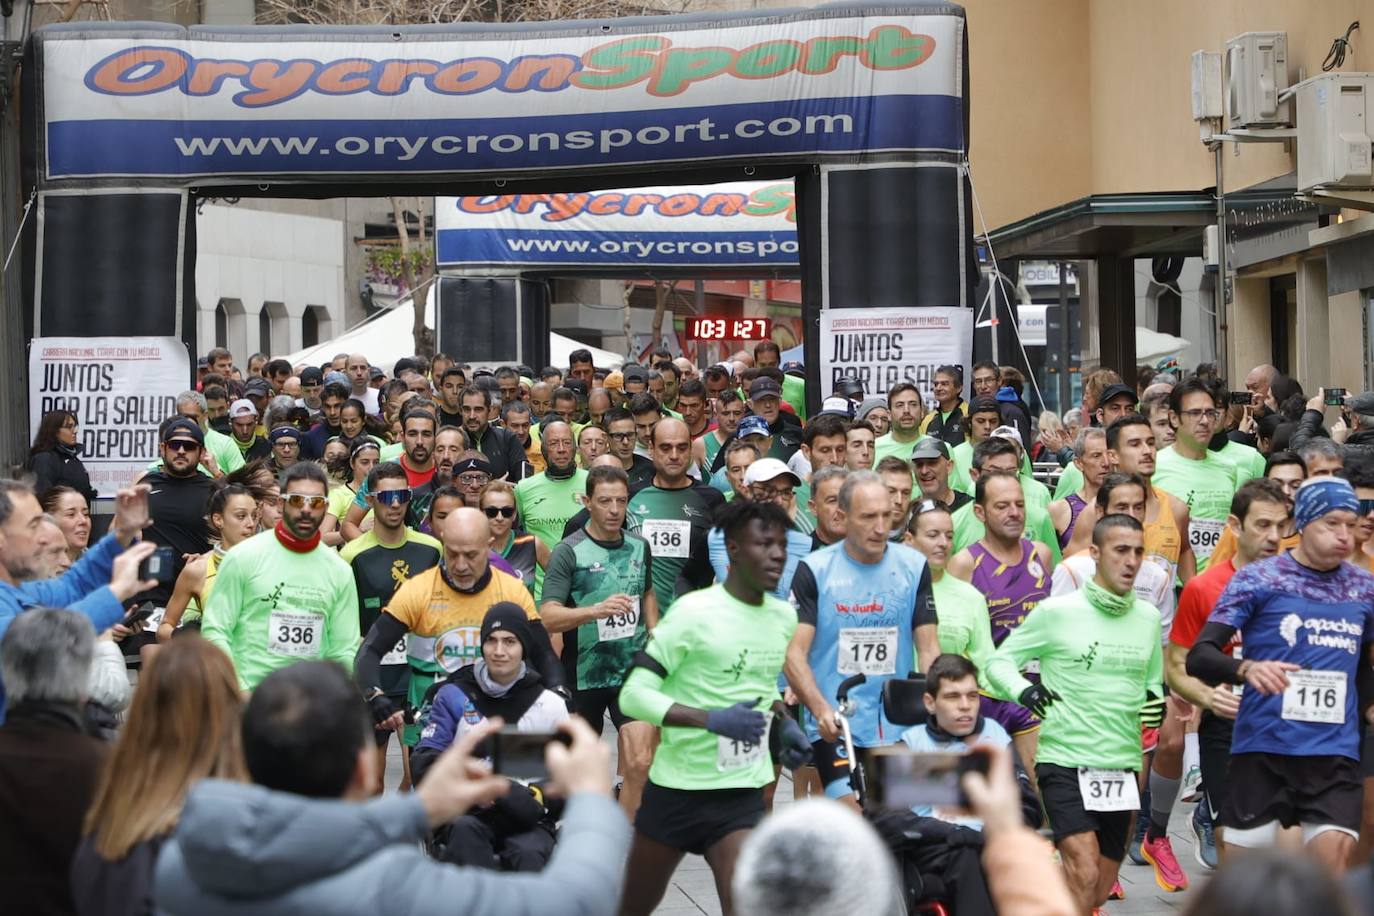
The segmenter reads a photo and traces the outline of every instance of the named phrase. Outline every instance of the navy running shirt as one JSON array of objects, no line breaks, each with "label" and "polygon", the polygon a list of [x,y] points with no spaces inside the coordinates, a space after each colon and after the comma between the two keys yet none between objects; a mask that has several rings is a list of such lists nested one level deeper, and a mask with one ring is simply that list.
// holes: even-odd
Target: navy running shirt
[{"label": "navy running shirt", "polygon": [[1290,686],[1282,694],[1266,695],[1246,686],[1235,723],[1232,753],[1258,752],[1286,756],[1341,756],[1360,759],[1359,715],[1355,676],[1369,642],[1374,640],[1374,576],[1347,562],[1328,572],[1315,571],[1297,562],[1288,551],[1278,556],[1248,564],[1233,575],[1208,621],[1236,628],[1242,635],[1246,660],[1291,662],[1304,670],[1289,673]]}]

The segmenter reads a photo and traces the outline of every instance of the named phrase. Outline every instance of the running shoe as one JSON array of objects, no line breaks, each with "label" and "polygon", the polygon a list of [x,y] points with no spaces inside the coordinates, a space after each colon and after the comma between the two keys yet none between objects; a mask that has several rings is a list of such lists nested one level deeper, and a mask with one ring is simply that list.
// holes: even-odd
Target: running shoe
[{"label": "running shoe", "polygon": [[1193,848],[1194,857],[1198,864],[1208,870],[1217,869],[1218,859],[1215,843],[1214,828],[1204,802],[1195,807],[1193,815],[1190,820],[1194,837]]},{"label": "running shoe", "polygon": [[1180,791],[1180,800],[1186,803],[1192,803],[1199,802],[1202,797],[1202,779],[1200,767],[1194,764],[1185,774],[1182,781]]},{"label": "running shoe", "polygon": [[1109,900],[1125,900],[1125,891],[1118,878],[1114,883],[1109,893]]},{"label": "running shoe", "polygon": [[1152,840],[1147,837],[1141,846],[1141,854],[1153,867],[1157,884],[1166,892],[1178,892],[1186,890],[1188,886],[1188,879],[1173,853],[1168,836],[1164,835]]},{"label": "running shoe", "polygon": [[1141,850],[1149,824],[1149,815],[1142,812],[1137,818],[1136,831],[1128,846],[1127,853],[1130,860],[1134,865],[1143,866],[1149,864],[1143,856]]}]

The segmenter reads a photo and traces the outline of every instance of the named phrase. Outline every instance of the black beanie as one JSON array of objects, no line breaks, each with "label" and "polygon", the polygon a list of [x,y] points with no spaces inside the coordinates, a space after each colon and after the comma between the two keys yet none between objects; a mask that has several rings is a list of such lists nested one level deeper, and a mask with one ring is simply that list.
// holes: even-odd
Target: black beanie
[{"label": "black beanie", "polygon": [[507,601],[501,601],[492,606],[484,617],[480,631],[480,643],[484,645],[493,632],[500,630],[510,632],[521,643],[526,664],[532,666],[535,647],[531,622],[527,617],[526,612],[520,605]]}]

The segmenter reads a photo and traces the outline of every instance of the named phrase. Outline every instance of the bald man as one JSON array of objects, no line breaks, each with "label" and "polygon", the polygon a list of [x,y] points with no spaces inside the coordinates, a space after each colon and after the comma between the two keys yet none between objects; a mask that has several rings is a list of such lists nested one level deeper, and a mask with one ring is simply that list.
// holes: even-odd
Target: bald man
[{"label": "bald man", "polygon": [[411,673],[407,707],[418,710],[427,691],[435,682],[481,658],[480,627],[487,612],[498,602],[512,602],[520,606],[531,621],[536,647],[529,660],[549,688],[567,697],[563,668],[537,613],[531,594],[521,580],[490,565],[488,554],[490,531],[486,516],[477,509],[462,507],[448,516],[442,528],[443,559],[440,565],[409,578],[399,588],[367,634],[355,664],[357,679],[379,730],[402,730],[406,744],[413,746],[420,736],[417,727],[404,723],[404,713],[381,690],[381,661],[404,640]]},{"label": "bald man", "polygon": [[363,402],[369,415],[380,415],[379,391],[370,386],[370,364],[365,354],[355,353],[348,355],[344,371],[348,377],[351,388],[350,397]]},{"label": "bald man", "polygon": [[1269,394],[1272,386],[1280,375],[1279,371],[1275,366],[1268,364],[1262,364],[1255,367],[1246,375],[1244,382],[1246,389],[1254,395],[1256,405],[1262,405]]},{"label": "bald man", "polygon": [[679,357],[672,360],[673,364],[678,368],[681,380],[695,379],[699,379],[699,371],[696,365],[690,360],[684,357]]}]

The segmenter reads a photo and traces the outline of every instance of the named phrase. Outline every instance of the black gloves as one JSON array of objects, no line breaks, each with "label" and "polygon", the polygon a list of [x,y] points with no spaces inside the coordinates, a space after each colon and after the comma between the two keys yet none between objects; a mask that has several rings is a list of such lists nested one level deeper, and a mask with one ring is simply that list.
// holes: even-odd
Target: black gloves
[{"label": "black gloves", "polygon": [[779,762],[789,770],[795,770],[810,763],[812,756],[812,746],[801,727],[792,718],[782,717],[780,721],[780,739]]},{"label": "black gloves", "polygon": [[1023,691],[1018,698],[1017,703],[1028,709],[1038,717],[1044,717],[1046,711],[1052,703],[1062,698],[1042,684],[1032,684]]}]

